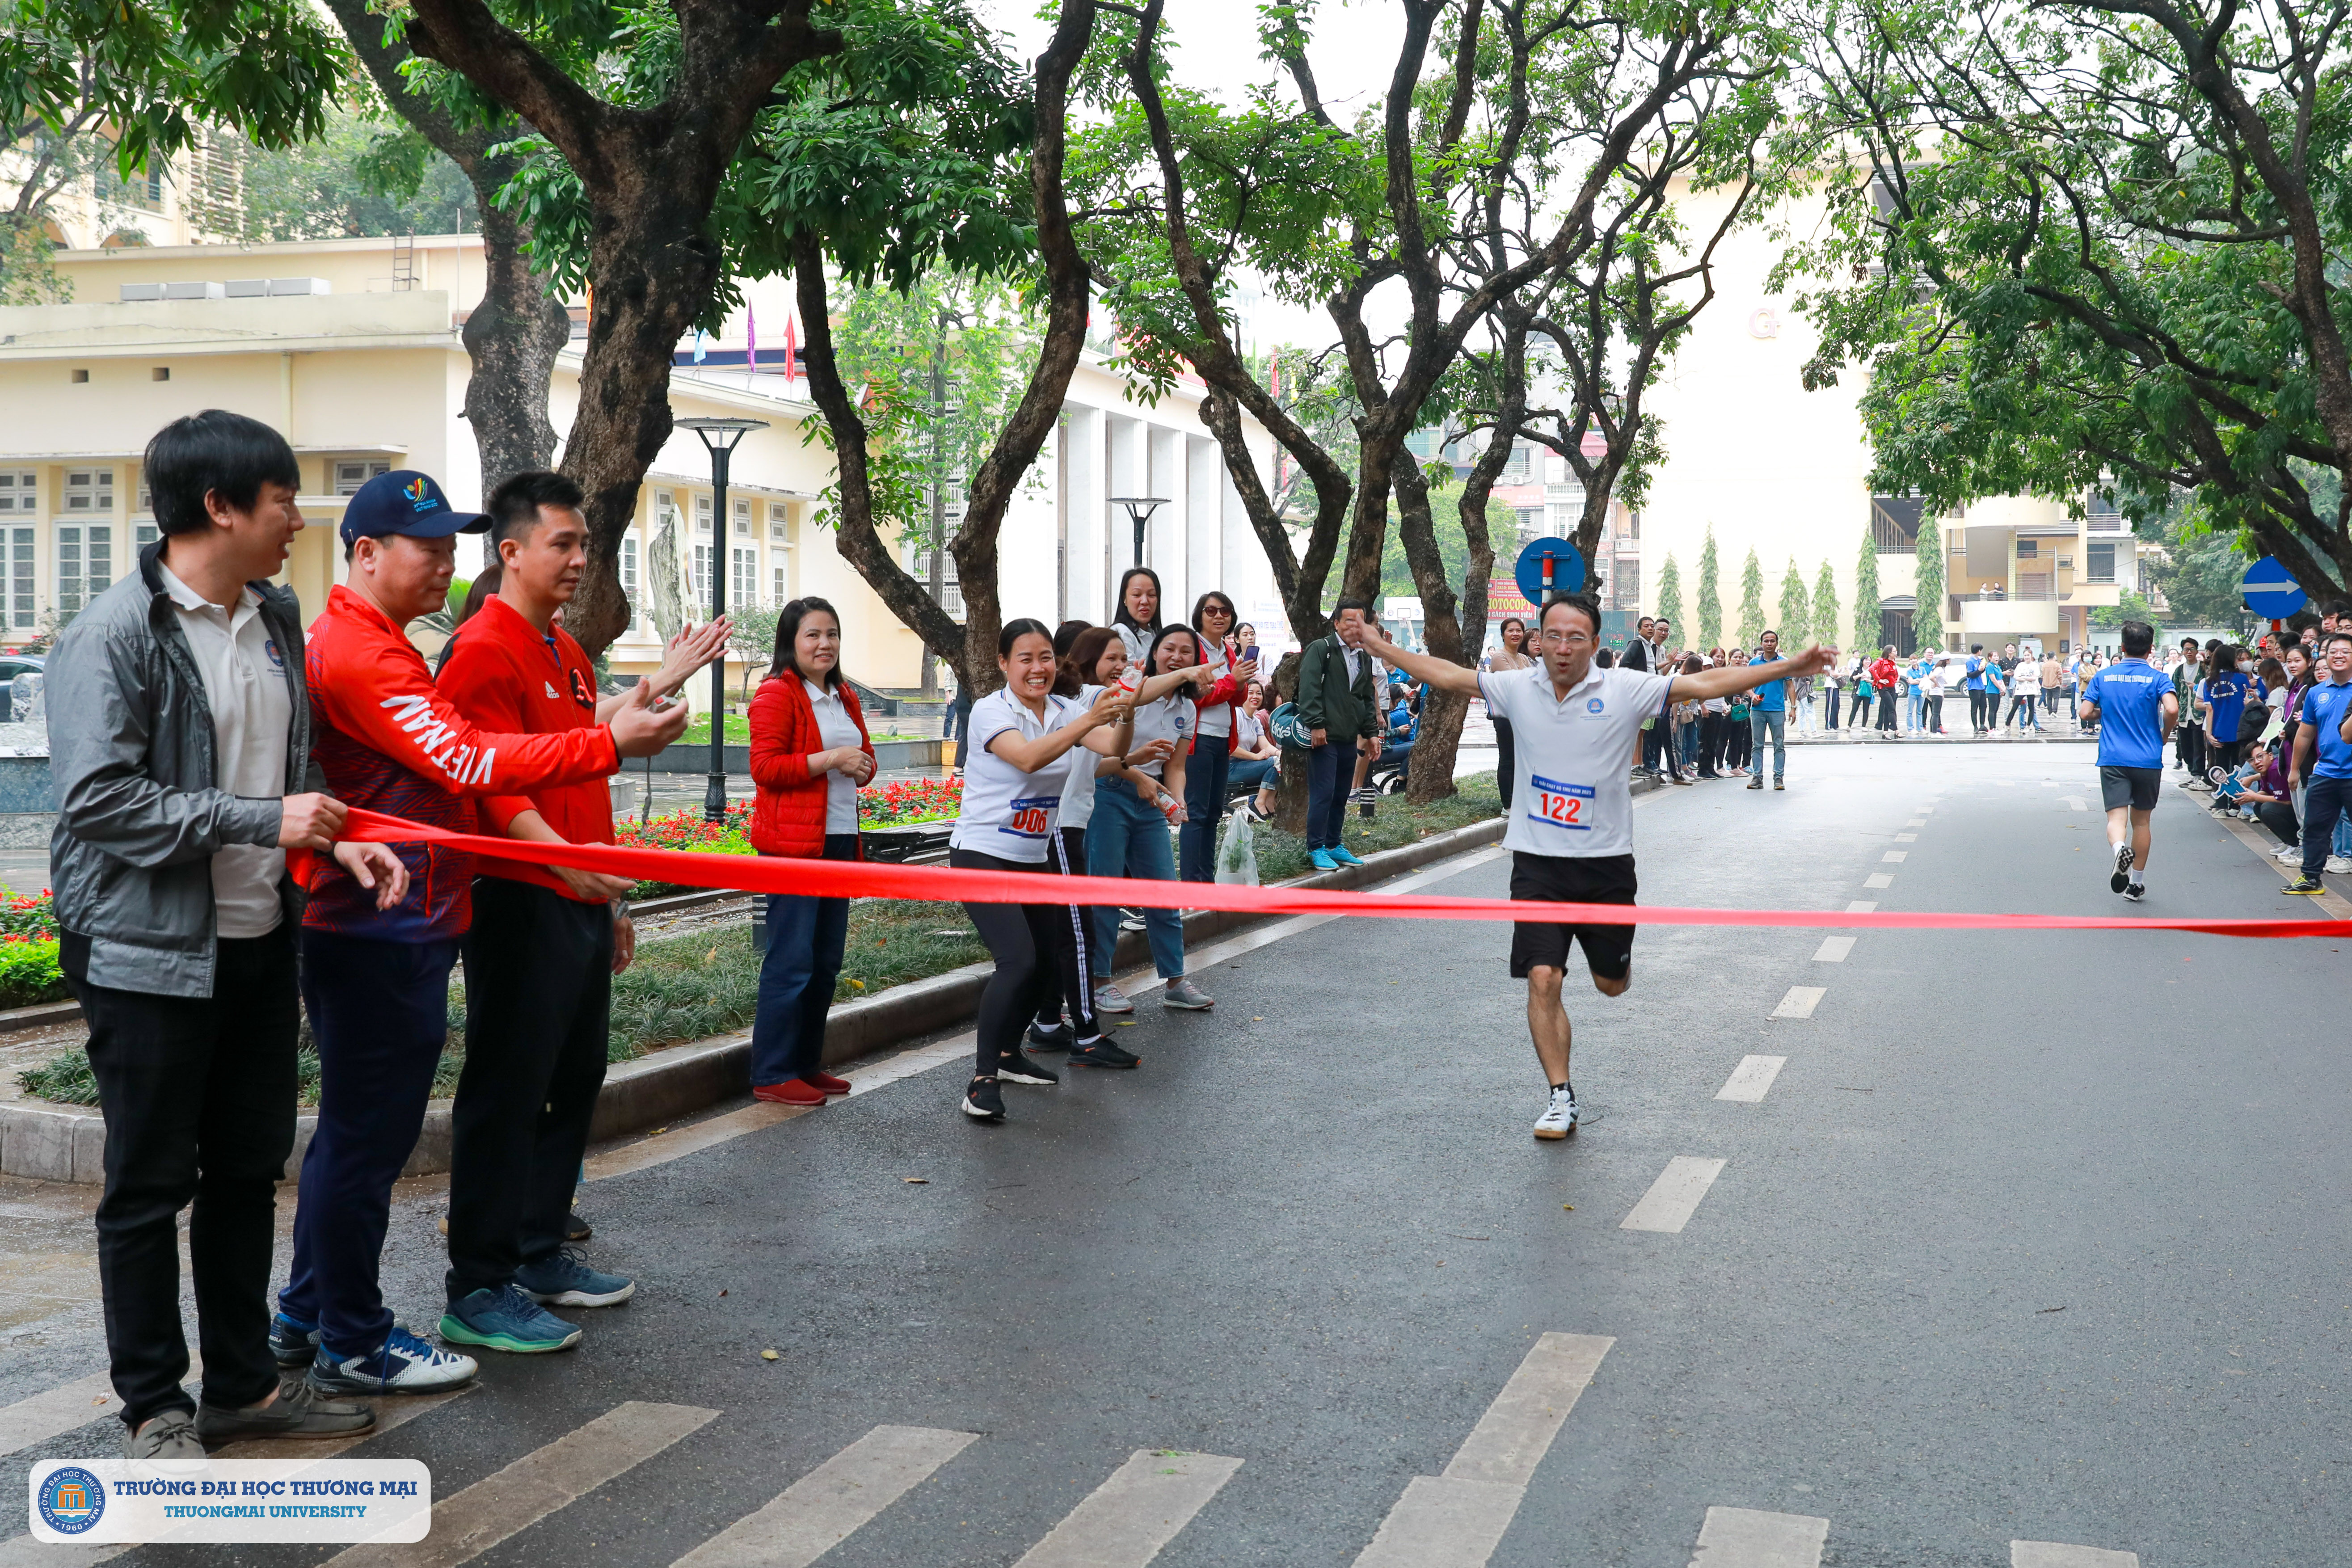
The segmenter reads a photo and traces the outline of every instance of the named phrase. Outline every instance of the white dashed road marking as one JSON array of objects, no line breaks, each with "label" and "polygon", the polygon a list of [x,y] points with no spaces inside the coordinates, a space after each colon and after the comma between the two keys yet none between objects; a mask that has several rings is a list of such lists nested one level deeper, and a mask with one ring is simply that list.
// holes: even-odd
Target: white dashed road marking
[{"label": "white dashed road marking", "polygon": [[456,1568],[516,1535],[544,1518],[661,1452],[718,1416],[718,1410],[629,1401],[434,1505],[431,1534],[425,1542],[407,1545],[361,1543],[327,1559],[333,1568]]},{"label": "white dashed road marking", "polygon": [[672,1568],[806,1568],[975,1441],[977,1434],[885,1425],[873,1430],[784,1489],[768,1503],[677,1560]]},{"label": "white dashed road marking", "polygon": [[1726,1160],[1675,1156],[1620,1226],[1622,1229],[1680,1234],[1724,1167]]},{"label": "white dashed road marking", "polygon": [[1826,1519],[1729,1508],[1709,1508],[1689,1568],[1819,1568],[1830,1521]]},{"label": "white dashed road marking", "polygon": [[1878,906],[1875,900],[1853,900],[1847,903],[1846,913],[1874,913]]},{"label": "white dashed road marking", "polygon": [[1751,1055],[1746,1056],[1714,1098],[1718,1100],[1749,1103],[1762,1102],[1787,1058],[1779,1056]]},{"label": "white dashed road marking", "polygon": [[1144,1568],[1241,1468],[1241,1458],[1142,1449],[1077,1505],[1045,1538],[1021,1558],[1014,1568]]},{"label": "white dashed road marking", "polygon": [[1826,994],[1826,987],[1791,986],[1769,1016],[1773,1018],[1798,1020],[1810,1018]]},{"label": "white dashed road marking", "polygon": [[1356,1568],[1482,1568],[1520,1507],[1528,1482],[1613,1341],[1609,1337],[1548,1332],[1541,1335],[1440,1477],[1414,1477],[1356,1563]]},{"label": "white dashed road marking", "polygon": [[2019,1541],[2011,1542],[2011,1568],[2140,1568],[2137,1553],[2061,1543]]},{"label": "white dashed road marking", "polygon": [[1889,850],[1885,853],[1882,858],[1883,862],[1893,863],[1902,863],[1907,859],[1908,851],[1899,850]]},{"label": "white dashed road marking", "polygon": [[1865,888],[1873,889],[1884,889],[1891,887],[1893,877],[1891,873],[1874,873],[1865,879]]},{"label": "white dashed road marking", "polygon": [[1832,936],[1824,939],[1813,956],[1814,962],[1839,963],[1847,960],[1857,940],[1851,936]]}]

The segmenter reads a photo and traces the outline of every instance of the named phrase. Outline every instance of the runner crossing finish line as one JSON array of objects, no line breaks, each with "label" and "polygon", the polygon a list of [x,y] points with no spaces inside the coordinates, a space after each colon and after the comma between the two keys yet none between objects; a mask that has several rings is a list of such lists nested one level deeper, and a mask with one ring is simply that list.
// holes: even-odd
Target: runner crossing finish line
[{"label": "runner crossing finish line", "polygon": [[[1431,686],[1483,698],[1491,714],[1510,721],[1515,741],[1514,810],[1502,842],[1513,854],[1511,900],[1532,903],[1632,906],[1638,889],[1632,836],[1630,771],[1643,724],[1675,700],[1712,700],[1774,681],[1827,670],[1836,654],[1815,646],[1788,659],[1682,675],[1597,666],[1600,607],[1590,595],[1554,595],[1540,607],[1536,662],[1525,669],[1484,673],[1401,648],[1369,623],[1364,644],[1371,652]],[[1630,987],[1633,926],[1622,921],[1588,919],[1516,923],[1508,973],[1528,984],[1528,1020],[1537,1055],[1549,1082],[1549,1101],[1532,1129],[1537,1139],[1561,1140],[1574,1133],[1580,1113],[1570,1079],[1573,1028],[1561,997],[1570,946],[1580,946],[1594,988],[1606,996],[1620,996]]]}]

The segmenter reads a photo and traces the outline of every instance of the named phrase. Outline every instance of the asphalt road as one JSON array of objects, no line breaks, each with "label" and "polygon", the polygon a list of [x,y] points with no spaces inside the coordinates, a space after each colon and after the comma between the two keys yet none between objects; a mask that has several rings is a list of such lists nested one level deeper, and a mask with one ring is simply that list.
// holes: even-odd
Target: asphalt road
[{"label": "asphalt road", "polygon": [[[494,1360],[480,1385],[352,1451],[428,1460],[443,1515],[433,1542],[361,1562],[662,1567],[754,1515],[696,1563],[803,1562],[819,1534],[824,1566],[950,1564],[1321,1564],[1379,1563],[1678,1567],[1719,1568],[1990,1568],[1998,1564],[2235,1568],[2344,1562],[2352,1395],[2344,1133],[2352,1107],[2333,998],[2348,969],[2335,941],[1864,931],[1833,962],[1818,930],[1644,931],[1625,998],[1570,991],[1585,1129],[1565,1144],[1529,1138],[1543,1097],[1497,926],[1362,921],[1318,923],[1197,972],[1215,1012],[1166,1015],[1149,995],[1119,1039],[1148,1058],[1141,1072],[1009,1090],[1010,1125],[973,1128],[955,1114],[961,1056],[812,1114],[589,1184],[594,1260],[640,1277],[635,1303],[596,1313],[576,1354]],[[1643,901],[1756,907],[2114,912],[2089,748],[1895,746],[1794,751],[1788,794],[1717,784],[1647,796],[1635,813]],[[2144,915],[2311,915],[2268,863],[2168,786]],[[393,1277],[411,1322],[438,1312],[427,1196],[396,1222]],[[122,1563],[310,1564],[333,1548],[145,1548]],[[584,1496],[549,1495],[499,1471],[548,1444]],[[1507,862],[1489,856],[1426,886],[1444,893],[1501,895]],[[99,1364],[89,1348],[53,1339],[40,1352],[61,1380]],[[104,1452],[97,1426],[14,1457]],[[1717,1097],[1765,1073],[1750,1057],[1785,1058],[1759,1100]],[[6,1352],[0,1393],[49,1375]],[[1808,1017],[1771,1017],[1795,987],[1821,987]],[[72,1561],[12,1542],[0,1561]],[[2021,1541],[2096,1550],[2039,1557]],[[460,1546],[458,1519],[496,1522]]]}]

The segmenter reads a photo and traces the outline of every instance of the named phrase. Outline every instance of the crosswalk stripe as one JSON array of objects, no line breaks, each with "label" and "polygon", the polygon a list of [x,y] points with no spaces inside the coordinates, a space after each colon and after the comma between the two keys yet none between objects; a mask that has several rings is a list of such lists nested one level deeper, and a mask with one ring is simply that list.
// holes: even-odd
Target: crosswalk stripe
[{"label": "crosswalk stripe", "polygon": [[[115,1403],[110,1372],[102,1370],[0,1408],[0,1455],[11,1454],[79,1427],[106,1415],[119,1416],[121,1407]],[[191,1347],[186,1384],[199,1385],[203,1365],[201,1355]]]},{"label": "crosswalk stripe", "polygon": [[1857,940],[1851,936],[1832,936],[1824,939],[1813,956],[1815,962],[1839,963],[1847,960]]},{"label": "crosswalk stripe", "polygon": [[977,1434],[908,1426],[880,1426],[795,1482],[764,1506],[678,1559],[672,1568],[804,1568],[870,1521],[977,1439]]},{"label": "crosswalk stripe", "polygon": [[1826,1519],[1741,1509],[1710,1507],[1707,1511],[1689,1568],[1819,1568],[1830,1521]]},{"label": "crosswalk stripe", "polygon": [[1443,1473],[1447,1479],[1464,1479],[1526,1485],[1613,1342],[1613,1337],[1547,1332],[1538,1338]]},{"label": "crosswalk stripe", "polygon": [[1789,988],[1784,996],[1769,1016],[1772,1018],[1800,1020],[1811,1018],[1826,994],[1826,987],[1793,986]]},{"label": "crosswalk stripe", "polygon": [[1614,1340],[1610,1337],[1549,1332],[1541,1335],[1440,1477],[1414,1477],[1357,1561],[1355,1568],[1482,1568],[1516,1516],[1529,1480]]},{"label": "crosswalk stripe", "polygon": [[2043,1542],[2015,1541],[2011,1542],[2011,1568],[2139,1568],[2139,1558],[2135,1552]]},{"label": "crosswalk stripe", "polygon": [[1681,1232],[1726,1164],[1726,1160],[1680,1156],[1675,1157],[1622,1223],[1620,1228],[1674,1234]]},{"label": "crosswalk stripe", "polygon": [[1144,1568],[1241,1468],[1242,1459],[1169,1451],[1139,1450],[1083,1500],[1015,1564],[1015,1568]]},{"label": "crosswalk stripe", "polygon": [[1715,1100],[1747,1103],[1759,1103],[1763,1100],[1787,1058],[1780,1056],[1751,1055],[1745,1057],[1717,1095]]},{"label": "crosswalk stripe", "polygon": [[1872,889],[1883,889],[1891,887],[1893,879],[1892,873],[1880,872],[1872,874],[1865,879],[1864,888]]},{"label": "crosswalk stripe", "polygon": [[457,1568],[675,1444],[720,1414],[713,1409],[630,1401],[511,1463],[496,1473],[434,1504],[431,1533],[425,1542],[411,1544],[360,1543],[327,1560],[331,1568]]}]

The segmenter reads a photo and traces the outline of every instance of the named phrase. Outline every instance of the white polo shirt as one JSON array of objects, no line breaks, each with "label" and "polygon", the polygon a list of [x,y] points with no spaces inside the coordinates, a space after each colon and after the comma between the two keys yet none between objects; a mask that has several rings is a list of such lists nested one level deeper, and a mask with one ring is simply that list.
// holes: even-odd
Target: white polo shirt
[{"label": "white polo shirt", "polygon": [[[259,615],[260,598],[249,586],[240,588],[236,602],[226,609],[208,603],[158,561],[159,573],[202,676],[215,732],[216,787],[243,799],[281,799],[287,793],[287,752],[291,719],[291,699],[283,650],[277,647]],[[285,850],[278,846],[232,845],[216,851],[211,860],[217,937],[234,940],[258,938],[278,928],[284,914],[278,889],[286,866]]]},{"label": "white polo shirt", "polygon": [[1063,727],[1081,711],[1062,697],[1047,696],[1043,717],[1034,715],[1004,687],[975,701],[970,712],[970,742],[961,812],[950,837],[950,847],[978,851],[1008,861],[1042,864],[1057,826],[1063,793],[1069,780],[1070,761],[1066,753],[1034,773],[1022,772],[987,748],[993,739],[1008,731],[1033,741]]},{"label": "white polo shirt", "polygon": [[[824,750],[862,748],[865,738],[838,694],[803,678],[804,691],[810,701]],[[851,776],[835,770],[827,772],[827,801],[825,833],[829,836],[851,834],[859,831],[858,785]]]},{"label": "white polo shirt", "polygon": [[1565,858],[1597,858],[1632,853],[1630,771],[1643,720],[1662,712],[1673,676],[1594,665],[1565,699],[1557,699],[1543,660],[1527,669],[1478,675],[1479,689],[1492,714],[1511,721],[1516,756],[1513,810],[1503,842],[1511,850]]}]

